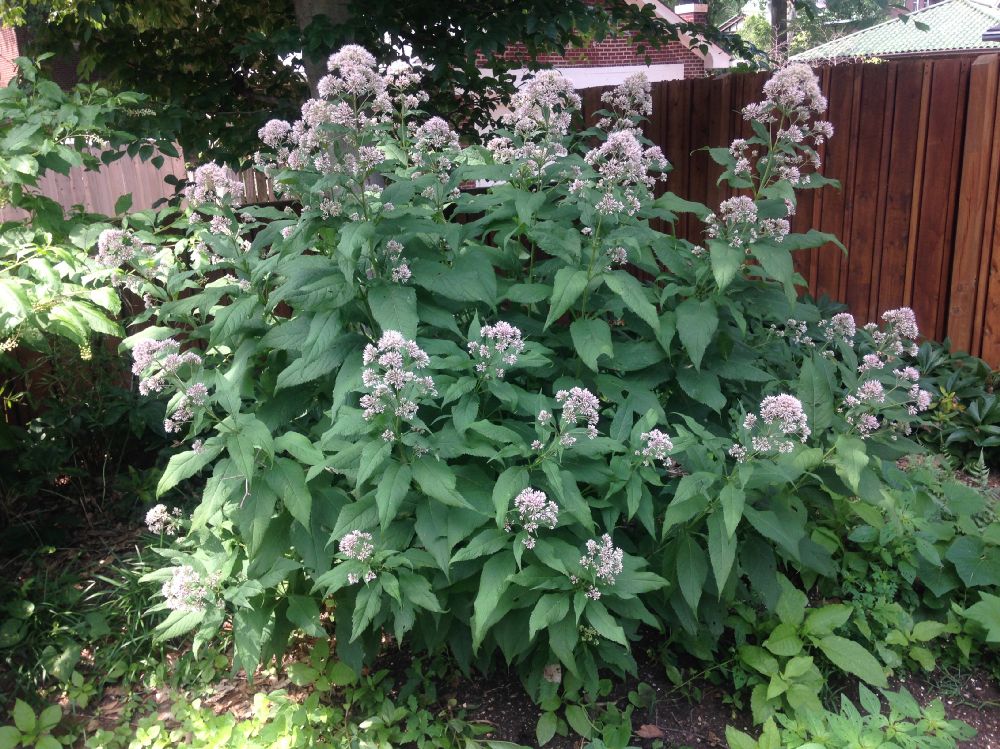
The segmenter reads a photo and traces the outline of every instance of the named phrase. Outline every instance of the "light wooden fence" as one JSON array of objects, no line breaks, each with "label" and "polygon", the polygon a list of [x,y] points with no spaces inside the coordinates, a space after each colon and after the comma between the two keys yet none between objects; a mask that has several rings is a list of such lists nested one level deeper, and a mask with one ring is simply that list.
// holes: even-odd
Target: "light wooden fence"
[{"label": "light wooden fence", "polygon": [[[153,207],[157,202],[174,195],[175,188],[164,180],[169,176],[184,180],[187,176],[183,158],[164,156],[160,168],[137,157],[125,156],[95,171],[74,168],[65,176],[50,171],[41,177],[37,188],[40,193],[51,198],[67,209],[75,205],[82,205],[86,211],[114,216],[114,205],[121,195],[132,193],[132,210],[143,210]],[[252,203],[273,202],[275,198],[268,180],[258,172],[246,171],[238,174],[246,189],[247,201]],[[24,214],[8,206],[0,209],[0,221],[18,218]]]},{"label": "light wooden fence", "polygon": [[[842,182],[840,191],[830,187],[801,192],[795,230],[815,228],[835,234],[849,247],[848,257],[833,246],[798,254],[796,265],[814,295],[826,294],[845,303],[860,320],[871,321],[885,310],[905,305],[914,308],[923,334],[939,339],[949,335],[955,347],[982,356],[995,367],[1000,366],[1000,226],[997,213],[1000,170],[1000,55],[991,55],[829,66],[818,70],[836,134],[822,150],[825,174]],[[766,74],[736,74],[713,79],[675,81],[653,84],[654,110],[646,135],[661,147],[674,168],[666,185],[678,195],[714,206],[732,193],[716,183],[721,170],[701,147],[724,145],[751,132],[739,113],[745,104],[759,100]],[[677,231],[695,242],[701,239],[702,226],[693,218],[684,218]],[[600,108],[601,88],[584,92],[585,114]]]}]

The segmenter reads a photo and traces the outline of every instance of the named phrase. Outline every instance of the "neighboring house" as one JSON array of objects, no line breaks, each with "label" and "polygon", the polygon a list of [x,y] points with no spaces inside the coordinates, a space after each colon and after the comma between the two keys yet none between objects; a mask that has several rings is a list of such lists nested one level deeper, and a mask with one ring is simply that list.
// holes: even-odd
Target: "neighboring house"
[{"label": "neighboring house", "polygon": [[[638,51],[639,44],[627,33],[579,48],[568,49],[564,55],[540,54],[537,61],[555,68],[578,88],[618,85],[635,72],[643,69],[651,82],[703,77],[707,71],[731,67],[731,56],[715,44],[705,44],[703,40],[682,34],[679,40],[656,47],[647,44],[643,52]],[[690,3],[676,6],[672,9],[659,0],[629,0],[637,5],[652,5],[657,16],[666,21],[675,23],[684,22],[706,23],[708,18],[708,4]],[[515,62],[527,59],[526,49],[521,45],[513,45],[504,52],[503,60]],[[481,55],[476,64],[481,68],[490,69],[489,61]],[[526,73],[526,68],[514,71],[515,75]]]},{"label": "neighboring house", "polygon": [[916,56],[935,57],[978,52],[1000,51],[1000,40],[988,41],[983,38],[990,28],[1000,24],[1000,10],[995,5],[976,2],[972,0],[943,0],[910,14],[905,18],[896,18],[836,39],[792,56],[792,60],[812,62],[856,60],[868,58],[891,59]]},{"label": "neighboring house", "polygon": [[[17,68],[13,61],[18,57],[27,55],[28,30],[24,27],[13,28],[5,27],[0,27],[0,87],[6,86],[9,81],[16,75]],[[49,60],[46,64],[48,73],[54,81],[64,88],[70,87],[77,82],[76,67],[77,60],[66,56],[58,56]]]}]

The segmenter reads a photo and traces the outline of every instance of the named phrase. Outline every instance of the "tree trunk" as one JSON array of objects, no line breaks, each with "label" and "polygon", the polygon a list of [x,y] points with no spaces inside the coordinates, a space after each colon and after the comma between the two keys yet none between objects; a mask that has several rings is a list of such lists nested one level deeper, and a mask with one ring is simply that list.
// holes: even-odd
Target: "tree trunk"
[{"label": "tree trunk", "polygon": [[769,0],[773,42],[772,55],[776,61],[783,62],[787,59],[788,47],[787,0]]},{"label": "tree trunk", "polygon": [[[297,22],[300,30],[304,31],[316,16],[326,16],[333,23],[338,25],[346,23],[350,19],[349,6],[350,0],[293,0]],[[315,60],[303,50],[303,65],[311,92],[314,97],[318,95],[317,86],[319,79],[326,74],[325,59]]]}]

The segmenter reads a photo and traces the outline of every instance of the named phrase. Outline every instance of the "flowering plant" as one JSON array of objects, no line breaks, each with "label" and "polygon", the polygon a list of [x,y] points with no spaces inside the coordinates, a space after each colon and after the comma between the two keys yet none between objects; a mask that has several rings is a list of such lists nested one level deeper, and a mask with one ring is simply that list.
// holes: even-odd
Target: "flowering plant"
[{"label": "flowering plant", "polygon": [[[927,401],[908,362],[917,330],[907,309],[887,313],[884,326],[859,329],[852,318],[797,299],[791,252],[831,240],[826,234],[789,232],[797,188],[821,185],[815,148],[831,129],[812,120],[825,106],[812,72],[798,64],[779,70],[765,89],[766,101],[746,111],[755,135],[713,155],[727,165],[726,179],[750,192],[715,211],[654,190],[669,168],[661,152],[642,136],[641,118],[651,111],[647,84],[636,78],[606,98],[603,129],[573,132],[579,98],[557,73],[542,73],[522,88],[487,145],[462,147],[446,123],[417,111],[423,98],[400,63],[382,72],[365,50],[347,46],[329,59],[330,74],[295,123],[271,121],[259,133],[268,150],[257,159],[280,193],[301,202],[301,213],[244,205],[211,168],[195,175],[181,267],[151,298],[153,325],[132,341],[138,368],[174,396],[172,421],[191,448],[172,457],[159,485],[160,494],[210,468],[189,532],[170,554],[178,576],[213,581],[210,613],[175,608],[163,630],[172,635],[195,627],[203,637],[231,614],[238,660],[247,670],[280,652],[293,629],[319,632],[323,607],[331,607],[340,657],[357,666],[377,651],[385,631],[428,651],[447,645],[462,666],[487,668],[498,654],[518,667],[536,698],[558,688],[545,673],[562,673],[595,691],[600,669],[634,670],[630,647],[646,625],[699,657],[711,658],[729,627],[742,640],[754,635],[732,618],[750,602],[774,610],[782,587],[833,588],[843,567],[864,562],[838,532],[860,498],[875,506],[888,490],[901,491],[915,483],[893,467],[896,458],[918,448],[905,435]],[[811,640],[832,666],[881,685],[885,669],[869,650],[830,627]],[[708,251],[652,227],[652,218],[671,223],[680,210],[705,218]],[[481,191],[460,190],[475,179],[491,183]]]}]

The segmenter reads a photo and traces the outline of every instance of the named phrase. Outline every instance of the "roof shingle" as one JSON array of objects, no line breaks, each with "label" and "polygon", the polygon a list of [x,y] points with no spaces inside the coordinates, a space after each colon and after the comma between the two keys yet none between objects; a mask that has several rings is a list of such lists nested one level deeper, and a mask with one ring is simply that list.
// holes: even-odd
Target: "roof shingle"
[{"label": "roof shingle", "polygon": [[[946,0],[909,14],[907,22],[897,18],[825,43],[792,56],[791,60],[810,61],[889,56],[901,54],[928,53],[968,50],[1000,50],[1000,41],[983,41],[983,34],[990,27],[1000,23],[1000,10],[971,0]],[[927,30],[919,29],[915,22],[926,24]]]}]

